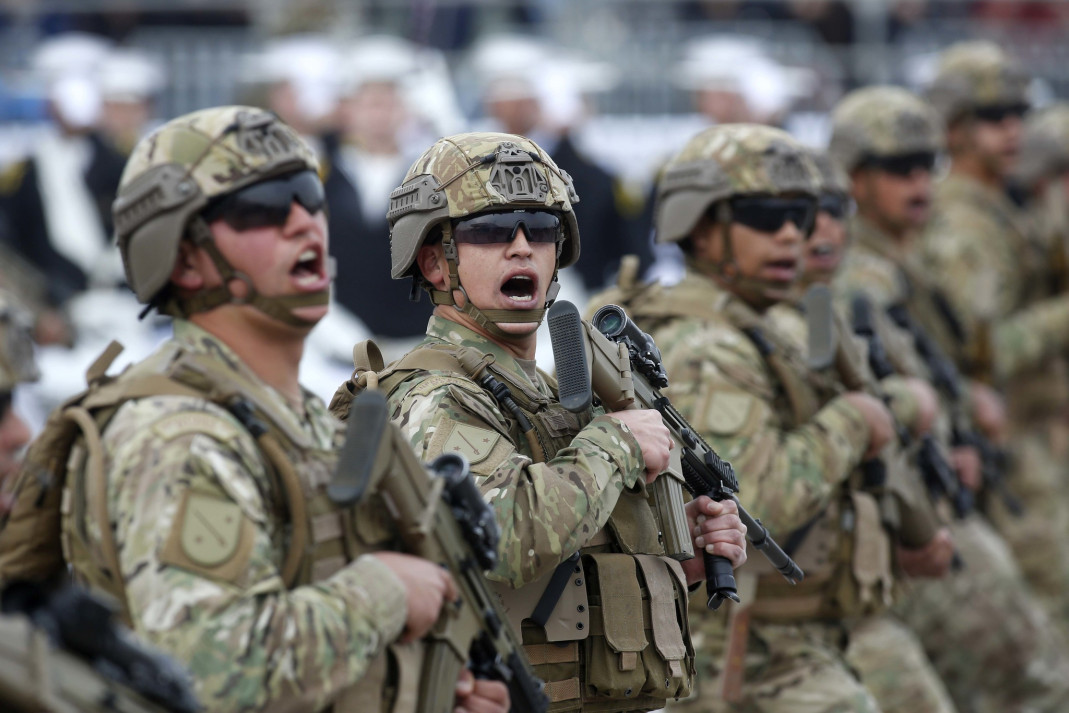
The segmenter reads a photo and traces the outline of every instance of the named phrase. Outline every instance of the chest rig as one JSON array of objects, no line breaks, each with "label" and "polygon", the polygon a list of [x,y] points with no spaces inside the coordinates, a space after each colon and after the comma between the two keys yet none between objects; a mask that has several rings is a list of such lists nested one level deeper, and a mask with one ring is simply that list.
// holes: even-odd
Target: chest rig
[{"label": "chest rig", "polygon": [[[333,445],[327,449],[316,446],[291,414],[281,409],[258,384],[223,364],[218,357],[192,352],[174,342],[116,377],[105,376],[106,369],[123,348],[114,342],[87,372],[89,387],[54,413],[41,436],[46,454],[32,459],[42,466],[48,464],[63,477],[42,492],[43,507],[23,514],[43,520],[24,547],[60,555],[59,566],[69,562],[80,583],[111,594],[122,605],[122,617],[131,624],[115,539],[110,526],[101,528],[99,543],[92,541],[85,524],[91,519],[98,523],[110,523],[102,432],[125,401],[156,396],[179,396],[206,400],[225,409],[240,422],[257,443],[269,478],[269,517],[278,525],[269,533],[282,556],[278,568],[287,590],[325,579],[362,554],[391,548],[392,536],[373,493],[353,510],[341,510],[325,495],[336,461]],[[374,662],[361,681],[343,692],[335,703],[336,711],[379,710],[400,713],[415,710],[421,648],[417,645],[394,645]],[[34,578],[48,574],[39,565]],[[23,528],[16,524],[14,536]]]},{"label": "chest rig", "polygon": [[[667,699],[689,696],[694,673],[693,656],[687,620],[686,579],[678,562],[666,555],[643,485],[622,493],[605,527],[582,548],[549,574],[518,589],[492,582],[513,627],[521,633],[524,647],[551,700],[550,711],[644,711],[663,707]],[[346,414],[352,399],[361,389],[375,387],[389,393],[419,372],[473,394],[492,396],[505,420],[489,424],[503,432],[517,449],[539,464],[554,459],[596,415],[591,411],[577,415],[559,405],[555,380],[542,373],[549,394],[495,363],[494,357],[471,348],[442,343],[421,346],[385,369],[377,346],[367,341],[354,348],[355,375],[337,391],[330,407],[335,416]]]},{"label": "chest rig", "polygon": [[[758,576],[757,591],[752,613],[755,620],[790,622],[818,619],[839,619],[877,613],[890,605],[894,584],[891,541],[885,528],[881,502],[864,488],[863,475],[855,473],[843,483],[822,512],[815,514],[812,520],[788,536],[784,548],[806,572],[806,579],[796,586],[788,585],[762,562],[755,564],[763,570]],[[787,426],[792,429],[808,423],[825,404],[843,391],[838,378],[849,378],[861,371],[850,350],[838,349],[835,374],[812,370],[794,346],[767,328],[759,316],[736,299],[728,299],[723,310],[724,317],[751,341],[764,360],[777,386],[777,412],[788,415]]]}]

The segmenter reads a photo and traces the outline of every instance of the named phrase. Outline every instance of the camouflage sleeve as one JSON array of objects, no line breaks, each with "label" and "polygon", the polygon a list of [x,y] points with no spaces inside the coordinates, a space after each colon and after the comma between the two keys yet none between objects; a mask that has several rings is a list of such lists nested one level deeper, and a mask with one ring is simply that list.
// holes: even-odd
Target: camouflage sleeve
[{"label": "camouflage sleeve", "polygon": [[458,382],[430,388],[412,388],[416,379],[401,385],[391,398],[393,418],[422,460],[428,461],[447,451],[462,452],[468,459],[480,489],[494,509],[501,531],[500,562],[489,578],[517,587],[541,577],[590,540],[606,523],[623,489],[634,487],[645,470],[637,440],[622,422],[605,415],[596,417],[547,463],[535,463],[512,442],[504,425],[507,421],[494,402],[479,391],[464,389]]},{"label": "camouflage sleeve", "polygon": [[911,431],[915,432],[920,414],[920,406],[914,393],[909,387],[905,378],[897,375],[893,375],[880,380],[880,387],[888,399],[888,406],[896,421]]},{"label": "camouflage sleeve", "polygon": [[344,688],[360,679],[373,659],[401,633],[406,616],[404,588],[397,577],[373,556],[361,557],[323,581],[286,590],[279,571],[286,534],[265,495],[270,482],[251,438],[228,413],[199,401],[159,396],[125,404],[107,428],[104,441],[111,511],[130,610],[137,632],[190,667],[200,699],[213,711],[272,711],[322,708]]},{"label": "camouflage sleeve", "polygon": [[775,407],[773,387],[766,375],[759,355],[741,334],[695,334],[665,354],[665,364],[672,384],[667,391],[673,403],[720,455],[732,463],[740,479],[739,499],[755,518],[760,518],[777,533],[787,533],[805,524],[830,496],[836,486],[855,468],[866,450],[870,431],[858,411],[840,397],[828,403],[801,427],[789,429]]},{"label": "camouflage sleeve", "polygon": [[993,358],[996,377],[1006,378],[1036,367],[1039,363],[1053,355],[1069,350],[1069,295],[1060,295],[1037,303],[1014,314],[1011,319],[1000,321],[993,332]]}]

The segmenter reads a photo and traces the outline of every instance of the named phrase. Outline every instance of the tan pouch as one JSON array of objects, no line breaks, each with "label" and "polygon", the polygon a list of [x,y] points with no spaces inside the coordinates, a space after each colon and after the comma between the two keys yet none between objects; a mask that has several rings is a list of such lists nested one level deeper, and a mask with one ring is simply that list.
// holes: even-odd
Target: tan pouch
[{"label": "tan pouch", "polygon": [[891,561],[891,540],[882,525],[878,504],[875,498],[869,494],[855,491],[850,494],[855,516],[854,543],[852,557],[852,572],[858,586],[859,604],[863,613],[871,613],[890,606],[894,582]]},{"label": "tan pouch", "polygon": [[649,555],[637,555],[636,559],[649,595],[648,605],[654,646],[645,650],[642,655],[647,672],[646,694],[677,698],[689,695],[692,683],[693,650],[688,646],[689,638],[687,630],[687,596],[685,576],[677,560]]},{"label": "tan pouch", "polygon": [[646,686],[646,673],[641,654],[649,644],[645,631],[646,610],[638,578],[635,558],[627,554],[604,553],[585,555],[584,562],[591,589],[591,601],[599,601],[598,607],[592,606],[591,635],[583,643],[587,668],[586,697],[625,699],[638,697]]}]

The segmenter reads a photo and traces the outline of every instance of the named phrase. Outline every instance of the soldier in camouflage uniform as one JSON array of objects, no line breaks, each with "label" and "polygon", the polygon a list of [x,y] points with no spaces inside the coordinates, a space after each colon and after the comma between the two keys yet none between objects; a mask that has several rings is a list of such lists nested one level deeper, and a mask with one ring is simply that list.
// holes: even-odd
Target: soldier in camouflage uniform
[{"label": "soldier in camouflage uniform", "polygon": [[1063,415],[1069,392],[1064,354],[1069,346],[1069,294],[1052,295],[1048,252],[1037,233],[1006,195],[1004,184],[1018,159],[1027,80],[1019,66],[998,47],[988,43],[965,43],[946,50],[928,95],[946,126],[951,167],[948,177],[937,186],[932,218],[917,248],[932,281],[942,286],[949,306],[943,320],[944,347],[969,377],[997,385],[1005,392],[1012,460],[1009,486],[1026,507],[1025,517],[1015,517],[996,500],[990,509],[990,517],[1009,542],[1028,579],[1059,621],[1069,620],[1069,550],[1064,545],[1064,535],[1069,529],[1069,500],[1064,495],[1069,476],[1069,428]]},{"label": "soldier in camouflage uniform", "polygon": [[810,370],[792,337],[780,333],[768,318],[767,309],[790,297],[799,272],[804,238],[811,232],[816,213],[817,171],[807,153],[788,135],[767,126],[727,125],[710,128],[692,139],[667,167],[658,186],[657,240],[680,243],[688,260],[684,280],[672,288],[648,287],[627,302],[639,324],[650,330],[662,352],[673,402],[714,448],[733,463],[740,474],[740,498],[751,513],[775,525],[777,535],[808,575],[798,587],[785,585],[759,560],[739,573],[740,594],[746,604],[725,616],[705,614],[697,625],[700,683],[697,699],[679,706],[681,710],[824,711],[878,711],[879,705],[845,660],[850,628],[846,619],[887,609],[894,586],[892,543],[881,523],[876,500],[851,484],[858,463],[879,453],[893,436],[891,416],[880,400],[859,391],[817,387],[822,378]]},{"label": "soldier in camouflage uniform", "polygon": [[[419,644],[398,643],[422,637],[457,590],[449,574],[436,564],[387,550],[391,535],[375,506],[363,501],[352,511],[338,509],[326,496],[342,429],[320,400],[299,386],[296,375],[306,336],[327,310],[330,282],[323,191],[312,152],[292,129],[267,112],[249,107],[220,107],[177,117],[140,142],[129,160],[114,208],[118,240],[129,283],[141,301],[174,317],[174,337],[148,358],[115,377],[104,376],[113,348],[90,369],[90,389],[51,419],[40,442],[75,421],[79,427],[70,454],[58,539],[77,580],[114,596],[135,632],[190,667],[199,698],[213,711],[413,710],[419,694],[415,682],[397,680],[418,668]],[[17,489],[15,508],[0,536],[0,576],[13,577],[44,556],[52,542],[26,542],[20,533],[37,535],[47,516]],[[468,673],[458,685],[459,704],[504,713],[508,691],[501,682],[472,682]],[[27,456],[25,488],[36,482],[36,444]],[[38,500],[52,503],[51,490]]]},{"label": "soldier in camouflage uniform", "polygon": [[[935,313],[938,293],[908,250],[909,243],[925,225],[932,188],[931,167],[943,143],[939,123],[930,106],[904,89],[873,86],[848,95],[834,111],[830,150],[838,167],[849,173],[847,189],[857,202],[857,215],[846,224],[850,242],[839,269],[822,262],[819,270],[845,304],[859,295],[867,297],[882,327],[879,331],[889,363],[899,373],[930,380],[933,374],[919,352],[913,335],[887,319],[889,309]],[[964,566],[941,581],[915,581],[895,610],[919,637],[960,711],[1049,710],[1067,698],[1065,641],[1026,584],[1005,542],[979,512],[949,523]],[[935,431],[945,442],[974,429],[966,398],[952,399],[943,392],[944,415]],[[958,445],[952,458],[963,482],[979,485],[979,456],[969,446]],[[827,190],[842,191],[841,187],[826,179]]]},{"label": "soldier in camouflage uniform", "polygon": [[[559,405],[555,381],[535,366],[536,328],[556,292],[556,270],[573,264],[579,255],[579,234],[572,207],[577,199],[569,178],[533,141],[509,134],[475,133],[441,138],[414,163],[401,186],[392,193],[389,213],[394,279],[410,278],[429,293],[436,307],[422,345],[386,369],[374,359],[358,359],[356,376],[340,388],[331,408],[344,415],[353,391],[377,383],[388,395],[392,416],[423,460],[451,451],[466,455],[481,490],[494,509],[502,532],[499,566],[490,574],[514,623],[522,625],[523,644],[552,701],[551,711],[647,711],[689,692],[693,677],[693,655],[688,627],[686,585],[705,579],[700,557],[681,564],[667,556],[645,496],[646,488],[667,465],[670,445],[667,431],[656,411],[636,410],[606,414],[599,407],[575,414]],[[690,518],[707,518],[696,528],[695,545],[739,563],[745,560],[744,531],[731,504],[700,498],[687,506]]]},{"label": "soldier in camouflage uniform", "polygon": [[29,428],[16,412],[13,406],[14,391],[18,384],[36,380],[39,376],[33,353],[32,328],[32,317],[9,293],[0,291],[0,516],[4,515],[10,506],[11,497],[6,487],[17,469],[22,448],[29,442],[31,434]]}]

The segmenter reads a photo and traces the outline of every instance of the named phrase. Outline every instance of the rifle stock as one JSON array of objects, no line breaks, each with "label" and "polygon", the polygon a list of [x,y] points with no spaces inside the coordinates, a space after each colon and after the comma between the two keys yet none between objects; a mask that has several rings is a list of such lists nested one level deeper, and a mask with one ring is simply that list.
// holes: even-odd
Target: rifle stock
[{"label": "rifle stock", "polygon": [[[591,325],[582,321],[575,306],[567,301],[557,301],[550,309],[548,318],[558,369],[558,379],[562,404],[585,391],[593,393],[610,412],[637,407],[659,411],[674,441],[672,466],[652,483],[651,505],[657,507],[666,545],[677,538],[676,549],[694,552],[683,506],[683,487],[694,497],[706,495],[717,501],[731,499],[737,503],[740,518],[747,528],[747,537],[791,583],[802,580],[804,574],[771,537],[766,528],[746,511],[734,495],[739,488],[733,469],[713,451],[658,389],[667,385],[660,354],[651,338],[639,329],[619,306],[609,305],[598,310]],[[739,600],[730,562],[724,558],[703,552],[707,575],[708,607],[716,610],[725,599]],[[576,403],[591,403],[586,395],[574,398]],[[658,488],[663,492],[663,502],[658,502]],[[680,526],[673,535],[674,523]]]},{"label": "rifle stock", "polygon": [[425,649],[418,713],[450,713],[454,708],[455,686],[461,669],[467,664],[477,677],[501,680],[508,685],[513,712],[545,713],[549,702],[524,653],[519,635],[510,627],[498,599],[489,589],[483,572],[496,566],[499,533],[493,513],[472,481],[465,458],[446,453],[424,468],[398,429],[388,423],[386,399],[377,391],[364,391],[354,400],[349,418],[348,436],[336,476],[327,492],[340,506],[355,503],[353,495],[374,487],[380,493],[406,551],[443,566],[452,574],[460,594],[458,601],[445,604],[437,622],[424,639]]}]

